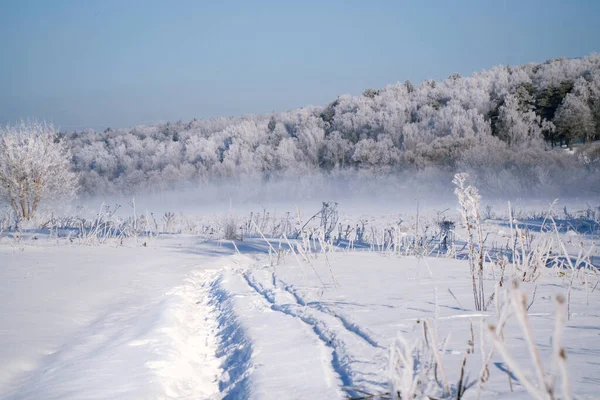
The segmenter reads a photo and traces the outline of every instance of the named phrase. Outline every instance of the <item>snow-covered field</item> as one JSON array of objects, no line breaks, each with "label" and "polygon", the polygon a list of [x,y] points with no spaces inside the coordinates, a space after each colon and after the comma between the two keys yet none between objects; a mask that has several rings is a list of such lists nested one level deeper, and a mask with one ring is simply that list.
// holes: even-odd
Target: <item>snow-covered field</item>
[{"label": "snow-covered field", "polygon": [[[466,384],[465,398],[529,398],[526,385],[541,391],[535,360],[539,356],[542,378],[555,389],[555,398],[596,398],[600,392],[600,290],[598,283],[598,224],[586,230],[593,219],[555,215],[558,232],[540,233],[546,214],[524,211],[515,218],[522,230],[518,231],[496,207],[484,223],[490,258],[485,261],[484,285],[488,307],[484,312],[475,310],[464,228],[454,210],[442,215],[456,222],[451,248],[441,251],[438,227],[440,213],[421,210],[421,214],[343,213],[329,243],[314,236],[287,237],[294,228],[295,212],[232,217],[244,240],[219,239],[227,218],[219,215],[193,224],[182,216],[174,217],[152,232],[152,224],[138,236],[115,235],[106,240],[77,236],[63,226],[28,232],[3,231],[0,237],[0,399],[315,399],[390,397],[403,387],[426,387],[427,393],[438,398],[455,398]],[[553,263],[513,289],[511,266],[497,262],[518,234],[526,243],[520,249],[534,254],[545,235],[553,235],[579,263],[573,269],[555,253]],[[522,292],[526,295],[526,324],[520,323],[516,303],[506,300]],[[556,329],[556,294],[564,297],[565,322]],[[503,326],[496,343],[510,355],[510,361],[495,346],[489,325]],[[566,356],[566,373],[555,354],[562,342]],[[362,239],[345,227],[366,224]],[[535,351],[528,345],[526,328],[531,327]],[[459,385],[463,360],[465,373]],[[569,386],[560,380],[566,375]]]}]

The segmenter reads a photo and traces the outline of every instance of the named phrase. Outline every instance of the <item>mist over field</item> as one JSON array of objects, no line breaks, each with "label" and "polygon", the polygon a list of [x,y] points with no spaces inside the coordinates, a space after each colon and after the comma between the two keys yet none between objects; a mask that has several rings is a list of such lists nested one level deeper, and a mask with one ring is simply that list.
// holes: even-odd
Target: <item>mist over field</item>
[{"label": "mist over field", "polygon": [[[66,205],[52,204],[50,208],[64,213],[75,212],[76,206],[83,206],[89,215],[95,214],[102,204],[121,207],[119,214],[126,215],[131,214],[131,203],[133,199],[138,209],[160,215],[169,212],[192,214],[228,213],[233,212],[240,214],[263,211],[295,212],[296,208],[306,212],[318,211],[323,201],[338,203],[341,211],[352,214],[414,214],[418,208],[431,212],[449,209],[456,211],[457,203],[451,176],[444,175],[436,177],[392,176],[366,177],[354,172],[345,176],[309,175],[293,178],[279,178],[266,181],[260,178],[229,181],[225,179],[222,183],[190,184],[181,184],[170,190],[157,191],[141,191],[134,193],[116,195],[100,194],[83,196]],[[595,187],[584,185],[576,190],[568,190],[504,191],[496,190],[489,192],[482,190],[482,203],[506,212],[508,202],[527,209],[546,209],[558,198],[560,207],[565,205],[570,208],[585,209],[589,205],[597,205],[598,199]]]}]

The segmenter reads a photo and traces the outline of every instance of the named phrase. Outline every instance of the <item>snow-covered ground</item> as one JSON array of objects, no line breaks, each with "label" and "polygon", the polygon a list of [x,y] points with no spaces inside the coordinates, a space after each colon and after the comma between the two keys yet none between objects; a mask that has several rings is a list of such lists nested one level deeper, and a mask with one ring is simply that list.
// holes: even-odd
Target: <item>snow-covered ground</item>
[{"label": "snow-covered ground", "polygon": [[207,397],[218,390],[219,363],[215,356],[217,345],[216,338],[212,333],[217,327],[207,302],[208,283],[218,266],[214,257],[187,253],[186,249],[166,245],[158,248],[51,246],[46,243],[34,246],[0,246],[0,279],[2,283],[0,317],[0,397],[8,399],[40,399],[173,398],[190,398]]},{"label": "snow-covered ground", "polygon": [[[290,243],[280,238],[269,243],[257,236],[235,242],[181,234],[166,234],[150,240],[114,240],[92,246],[40,234],[19,239],[5,232],[0,245],[0,399],[343,399],[372,395],[389,396],[391,382],[397,381],[389,355],[403,343],[433,339],[427,328],[434,331],[442,368],[435,368],[440,396],[445,385],[456,396],[462,361],[473,385],[465,392],[464,398],[529,398],[522,383],[497,351],[484,363],[493,346],[488,326],[497,324],[505,299],[505,288],[496,288],[502,268],[488,262],[484,277],[486,296],[496,293],[487,311],[474,311],[469,262],[460,255],[437,257],[418,257],[371,245],[306,254],[289,250]],[[555,268],[546,270],[535,282],[520,283],[520,289],[527,294],[528,315],[542,364],[551,374],[555,334],[555,294],[568,298],[568,314],[562,342],[566,353],[571,391],[579,398],[596,398],[600,392],[600,290],[595,269],[574,277]],[[503,340],[510,354],[535,383],[535,370],[521,325],[514,313],[508,316]],[[593,246],[598,234],[569,233],[569,226],[561,234],[574,256],[579,242],[597,256]],[[485,222],[492,242],[501,247],[510,228],[501,219]],[[479,389],[478,381],[484,364],[489,365],[489,379]],[[531,218],[531,235],[535,235],[535,220]],[[386,218],[372,217],[371,226]],[[343,224],[356,222],[349,216]]]}]

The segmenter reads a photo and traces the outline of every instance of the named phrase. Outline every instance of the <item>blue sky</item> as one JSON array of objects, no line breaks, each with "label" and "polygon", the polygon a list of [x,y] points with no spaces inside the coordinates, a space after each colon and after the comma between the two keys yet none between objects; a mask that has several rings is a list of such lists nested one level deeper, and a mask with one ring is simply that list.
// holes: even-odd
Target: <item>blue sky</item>
[{"label": "blue sky", "polygon": [[408,79],[416,83],[426,78],[441,79],[455,72],[465,75],[500,64],[517,64],[559,57],[577,57],[600,51],[600,0],[547,0],[365,1],[283,1],[256,1],[226,0],[211,2],[187,0],[162,1],[0,0],[0,124],[12,123],[23,118],[45,119],[66,130],[116,128],[157,121],[213,117],[287,110],[308,105],[323,105],[344,93],[359,94],[367,87],[378,87]]}]

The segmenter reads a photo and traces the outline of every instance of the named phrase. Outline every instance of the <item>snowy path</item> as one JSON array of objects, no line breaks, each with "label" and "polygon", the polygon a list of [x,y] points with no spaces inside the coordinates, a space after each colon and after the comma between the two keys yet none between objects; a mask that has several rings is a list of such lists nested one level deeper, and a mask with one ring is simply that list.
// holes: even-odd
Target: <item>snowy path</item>
[{"label": "snowy path", "polygon": [[[461,260],[398,258],[367,252],[330,254],[328,261],[316,255],[311,268],[292,263],[270,266],[260,242],[244,241],[246,255],[232,255],[232,248],[223,243],[201,243],[181,237],[150,248],[103,247],[33,246],[21,250],[0,245],[0,394],[2,400],[41,399],[305,399],[314,398],[343,399],[363,393],[384,393],[388,391],[388,350],[399,331],[409,338],[421,336],[421,319],[435,320],[447,341],[442,355],[451,383],[457,381],[460,360],[466,349],[472,323],[477,336],[483,318],[494,318],[494,313],[478,313],[473,310],[466,264]],[[600,363],[596,304],[600,292],[574,287],[571,296],[571,317],[565,333],[569,363],[586,368],[573,368],[571,378],[579,398],[593,398],[598,391],[597,367]],[[552,296],[567,289],[559,277],[544,283],[523,285],[529,293],[538,290],[530,315],[543,358],[548,358],[553,327]],[[502,361],[494,358],[491,377],[482,396],[502,397],[508,390]],[[527,364],[526,351],[518,327],[511,326],[506,338],[522,364]],[[475,375],[480,370],[480,357],[471,357],[466,367]],[[519,382],[513,382],[515,387],[509,398],[527,398]]]},{"label": "snowy path", "polygon": [[[367,363],[370,355],[384,351],[360,329],[352,329],[352,323],[326,309],[307,304],[279,281],[263,282],[262,277],[276,278],[269,271],[258,268],[256,258],[228,255],[228,248],[191,251],[188,243],[175,249],[168,247],[148,249],[129,248],[31,247],[19,253],[11,248],[0,248],[1,276],[4,286],[0,300],[5,305],[0,312],[0,364],[0,398],[8,400],[27,399],[207,399],[346,398],[344,386],[378,380],[374,371],[371,377],[350,368],[353,363]],[[350,347],[363,348],[364,359],[358,359],[346,351]]]},{"label": "snowy path", "polygon": [[4,248],[0,254],[0,272],[3,285],[0,300],[4,305],[0,312],[0,399],[130,399],[145,398],[168,399],[198,399],[219,398],[220,362],[217,357],[217,318],[208,302],[208,292],[216,271],[210,269],[214,258],[191,256],[181,253],[151,249],[101,248],[58,248],[29,248],[20,254]]}]

